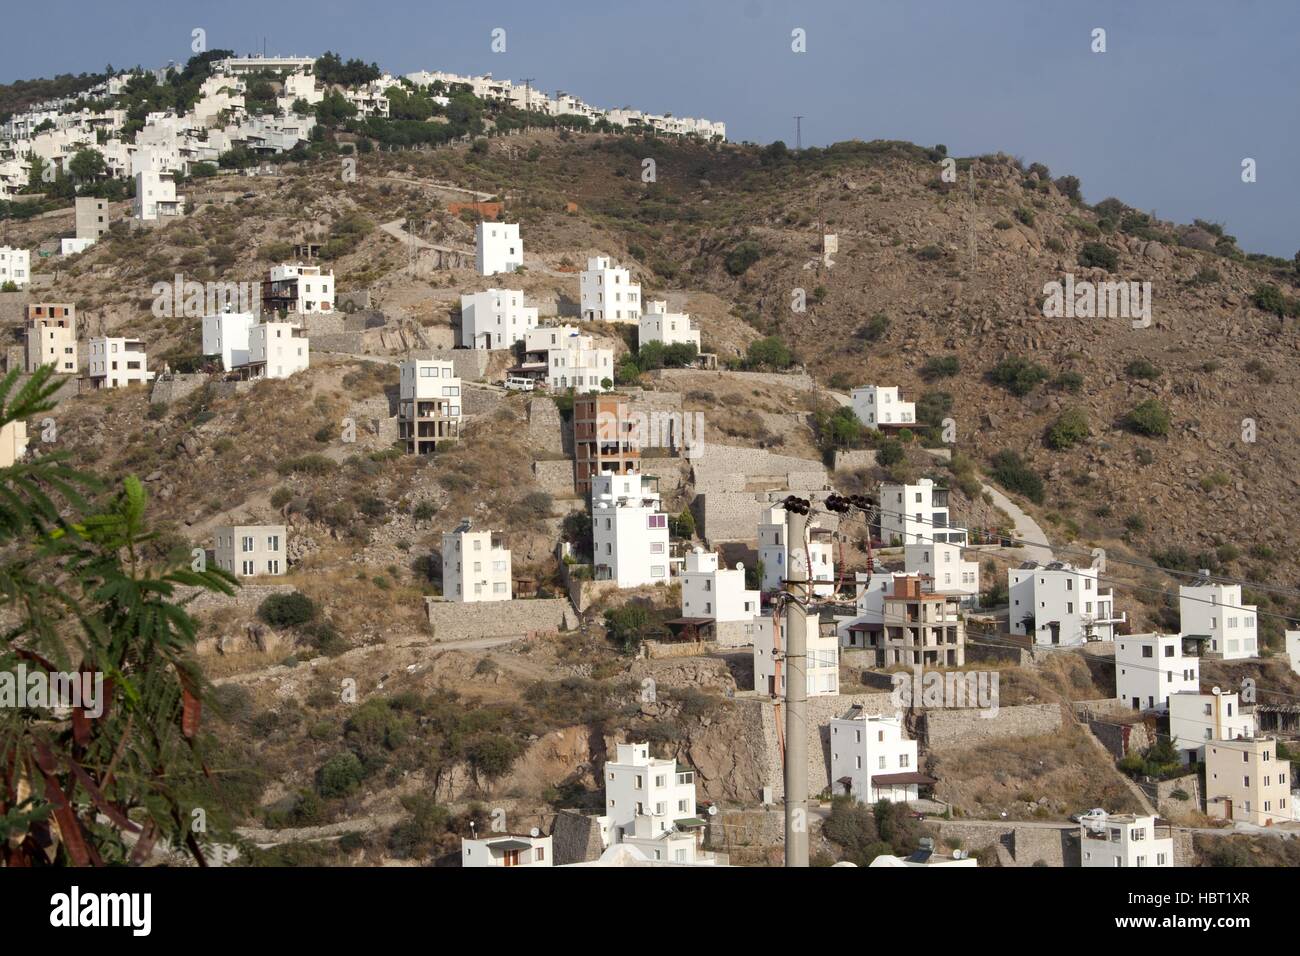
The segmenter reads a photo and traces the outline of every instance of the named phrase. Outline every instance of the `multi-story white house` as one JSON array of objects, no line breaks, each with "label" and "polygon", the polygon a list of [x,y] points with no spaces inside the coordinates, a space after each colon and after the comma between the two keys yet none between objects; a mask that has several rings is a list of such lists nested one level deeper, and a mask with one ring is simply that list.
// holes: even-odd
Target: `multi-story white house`
[{"label": "multi-story white house", "polygon": [[693,770],[678,770],[676,760],[651,758],[648,743],[617,744],[616,759],[605,764],[606,812],[598,820],[604,845],[628,844],[637,848],[650,860],[683,863],[713,862],[713,855],[701,849],[704,822],[696,816],[696,796]]},{"label": "multi-story white house", "polygon": [[698,351],[701,346],[701,333],[692,327],[689,314],[667,312],[667,302],[660,300],[654,300],[646,303],[646,310],[640,315],[638,335],[638,346],[642,347],[650,342],[659,342],[666,346],[681,344],[694,345]]},{"label": "multi-story white house", "polygon": [[886,546],[919,543],[946,542],[966,546],[968,538],[966,529],[951,526],[948,502],[948,489],[935,485],[932,479],[922,478],[915,484],[897,484],[882,482],[880,486],[880,539]]},{"label": "multi-story white house", "polygon": [[[765,592],[781,590],[788,575],[789,552],[786,537],[786,512],[781,504],[766,506],[761,512],[758,529],[759,559],[762,566],[761,589]],[[828,597],[835,592],[835,568],[832,539],[829,530],[817,527],[815,520],[808,523],[810,531],[808,548],[809,578],[814,581],[813,592],[820,597]]]},{"label": "multi-story white house", "polygon": [[[839,693],[839,642],[834,621],[821,621],[811,613],[807,618],[805,671],[808,696],[831,696]],[[779,637],[765,620],[765,626],[754,628],[753,640],[754,688],[758,693],[778,697],[784,696],[789,668],[783,657],[788,644],[783,630]]]},{"label": "multi-story white house", "polygon": [[274,321],[259,324],[251,327],[248,334],[248,361],[244,367],[252,378],[283,379],[308,368],[310,363],[310,351],[309,340],[304,329],[294,324]]},{"label": "multi-story white house", "polygon": [[524,340],[528,332],[536,328],[538,323],[538,308],[524,306],[524,293],[520,290],[493,289],[461,296],[461,346],[466,348],[487,349],[509,348],[519,341]]},{"label": "multi-story white house", "polygon": [[956,594],[964,607],[976,604],[980,593],[980,570],[978,561],[964,561],[962,547],[956,544],[935,542],[937,543],[911,543],[904,546],[905,569],[908,574],[917,574],[930,579],[935,592],[943,594]]},{"label": "multi-story white house", "polygon": [[696,548],[686,556],[685,565],[681,578],[682,616],[690,618],[705,618],[720,622],[750,622],[761,611],[759,590],[746,590],[744,566],[739,564],[733,570],[720,567],[718,553]]},{"label": "multi-story white house", "polygon": [[76,318],[75,305],[65,303],[30,303],[26,308],[26,370],[31,372],[44,365],[52,366],[58,374],[75,374],[78,369]]},{"label": "multi-story white house", "polygon": [[1285,645],[1285,652],[1288,660],[1293,671],[1300,673],[1300,630],[1287,630],[1284,635]]},{"label": "multi-story white house", "polygon": [[214,557],[217,567],[227,571],[239,577],[248,577],[262,575],[283,575],[287,570],[286,547],[286,527],[282,525],[252,525],[248,526],[223,526],[215,529]]},{"label": "multi-story white house", "polygon": [[250,332],[257,323],[257,317],[251,312],[241,312],[228,311],[205,316],[202,320],[202,343],[203,355],[220,357],[224,371],[232,371],[239,366],[247,365],[250,360]]},{"label": "multi-story white house", "polygon": [[442,577],[444,598],[451,601],[466,602],[507,601],[512,599],[512,558],[503,533],[489,530],[471,531],[469,519],[465,519],[455,531],[442,534]]},{"label": "multi-story white house", "polygon": [[1290,821],[1294,816],[1290,804],[1290,761],[1277,758],[1277,740],[1269,736],[1249,739],[1210,741],[1205,744],[1205,791],[1207,815],[1217,818],[1251,823],[1262,826]]},{"label": "multi-story white house", "polygon": [[476,225],[476,263],[478,275],[483,276],[513,272],[523,265],[524,257],[519,224],[482,221]]},{"label": "multi-story white house", "polygon": [[839,617],[835,623],[844,646],[871,651],[873,667],[901,666],[913,667],[960,667],[965,661],[965,623],[961,615],[959,596],[928,591],[920,576],[885,572],[874,574],[865,580],[859,575],[858,616],[848,620]]},{"label": "multi-story white house", "polygon": [[26,286],[30,280],[30,254],[28,250],[6,246],[0,246],[0,288],[9,283],[20,289]]},{"label": "multi-story white house", "polygon": [[855,600],[856,614],[852,616],[842,616],[837,619],[837,628],[842,646],[849,648],[863,648],[867,645],[868,635],[883,630],[885,597],[893,593],[895,579],[908,577],[908,573],[885,570],[867,574],[859,571],[855,575],[856,596]]},{"label": "multi-story white house", "polygon": [[1216,686],[1211,693],[1182,692],[1169,695],[1169,734],[1184,763],[1204,761],[1204,746],[1213,741],[1228,741],[1253,738],[1257,729],[1252,705],[1243,707],[1237,693],[1223,693]]},{"label": "multi-story white house", "polygon": [[605,472],[591,477],[591,550],[597,580],[616,580],[620,588],[636,588],[643,584],[664,584],[669,577],[668,517],[660,508],[659,494],[640,473],[630,472],[620,475]]},{"label": "multi-story white house", "polygon": [[588,335],[573,335],[561,338],[559,346],[547,349],[547,386],[552,390],[563,390],[571,388],[580,393],[604,390],[606,381],[612,385],[614,374],[612,349],[595,347],[593,337]]},{"label": "multi-story white house", "polygon": [[610,256],[589,257],[587,269],[580,273],[580,308],[583,321],[638,323],[641,315],[641,288],[639,284],[632,283],[629,270],[614,266]]},{"label": "multi-story white house", "polygon": [[665,583],[670,575],[669,533],[666,514],[661,511],[661,496],[640,473],[603,474],[592,477],[591,500],[593,559],[597,579],[616,581],[620,588]]},{"label": "multi-story white house", "polygon": [[89,340],[88,376],[93,388],[118,388],[137,382],[148,382],[154,378],[154,372],[148,371],[146,349],[143,341],[122,337],[97,337]]},{"label": "multi-story white house", "polygon": [[1098,568],[1079,567],[1061,561],[1041,565],[1031,561],[1008,571],[1009,607],[1009,627],[1012,634],[1032,636],[1037,646],[1079,646],[1091,640],[1112,640],[1115,635],[1115,626],[1125,620],[1125,614],[1114,610],[1113,589],[1101,588]]},{"label": "multi-story white house", "polygon": [[1081,867],[1088,868],[1170,867],[1174,866],[1172,831],[1167,825],[1159,825],[1156,817],[1125,814],[1086,819],[1080,826]]},{"label": "multi-story white house", "polygon": [[294,313],[309,314],[334,311],[335,303],[335,281],[332,270],[325,273],[320,267],[297,264],[282,264],[272,268],[262,288],[262,315],[273,316],[280,312],[286,315]]},{"label": "multi-story white house", "polygon": [[859,802],[873,804],[881,800],[896,802],[915,801],[919,795],[919,785],[933,781],[918,770],[918,742],[907,738],[900,715],[867,714],[860,705],[854,705],[844,716],[830,720],[831,779],[833,792],[852,796]]},{"label": "multi-story white house", "polygon": [[455,375],[453,363],[449,361],[408,360],[401,363],[399,381],[398,432],[409,453],[430,454],[443,442],[458,439],[462,416],[461,380]]},{"label": "multi-story white house", "polygon": [[180,216],[184,210],[185,197],[177,195],[174,175],[170,172],[163,172],[151,169],[143,169],[135,174],[135,195],[133,199],[133,217],[141,221],[153,221]]},{"label": "multi-story white house", "polygon": [[1135,710],[1167,710],[1171,694],[1199,693],[1199,641],[1189,637],[1156,633],[1117,636],[1115,640],[1115,664],[1116,696]]},{"label": "multi-story white house", "polygon": [[462,838],[461,844],[462,850],[461,867],[549,867],[553,865],[552,836],[502,833],[489,837],[474,839]]},{"label": "multi-story white house", "polygon": [[863,425],[870,429],[909,427],[916,425],[915,403],[900,401],[899,387],[893,386],[888,387],[869,385],[852,389],[851,398],[853,411]]},{"label": "multi-story white house", "polygon": [[1179,587],[1180,609],[1180,627],[1183,634],[1205,636],[1209,638],[1206,656],[1230,660],[1258,657],[1257,618],[1257,606],[1243,604],[1241,585],[1217,583],[1208,580],[1208,571],[1201,571],[1204,580]]}]

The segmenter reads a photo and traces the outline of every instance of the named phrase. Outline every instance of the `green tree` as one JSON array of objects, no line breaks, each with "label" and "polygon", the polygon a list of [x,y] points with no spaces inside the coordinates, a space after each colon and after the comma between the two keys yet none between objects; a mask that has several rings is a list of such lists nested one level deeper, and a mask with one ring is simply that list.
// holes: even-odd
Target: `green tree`
[{"label": "green tree", "polygon": [[[69,466],[66,452],[53,452],[0,470],[0,601],[8,619],[0,639],[0,671],[12,671],[21,662],[29,673],[77,673],[102,680],[98,703],[83,698],[64,720],[45,707],[0,707],[0,853],[10,866],[45,864],[97,865],[145,862],[154,846],[184,847],[201,864],[203,843],[224,836],[227,824],[209,813],[205,832],[192,830],[192,808],[220,806],[208,773],[214,749],[200,722],[207,685],[193,655],[197,625],[176,600],[176,587],[187,586],[233,594],[237,581],[226,572],[149,562],[144,553],[155,536],[146,525],[146,497],[142,483],[132,475],[112,494],[93,477]],[[56,389],[49,366],[39,369],[11,399],[18,372],[0,379],[0,426],[51,410]]]},{"label": "green tree", "polygon": [[780,338],[775,336],[770,336],[755,340],[749,344],[747,351],[747,363],[750,367],[761,368],[765,367],[780,370],[785,369],[792,365],[794,360],[791,351]]},{"label": "green tree", "polygon": [[82,149],[77,152],[69,162],[68,169],[78,182],[85,183],[91,183],[108,174],[107,166],[102,154],[98,150]]}]

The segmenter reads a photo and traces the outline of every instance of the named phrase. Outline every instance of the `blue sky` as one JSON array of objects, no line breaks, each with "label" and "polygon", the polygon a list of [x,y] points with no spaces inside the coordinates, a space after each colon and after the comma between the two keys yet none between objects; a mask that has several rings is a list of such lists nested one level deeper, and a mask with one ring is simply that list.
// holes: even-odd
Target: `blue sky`
[{"label": "blue sky", "polygon": [[[1079,176],[1089,202],[1115,194],[1132,205],[1181,222],[1199,217],[1224,223],[1245,249],[1290,257],[1300,248],[1300,5],[1291,0],[810,0],[574,0],[566,3],[312,0],[250,0],[80,3],[77,11],[29,3],[11,5],[0,47],[0,81],[187,59],[192,28],[205,28],[209,46],[283,53],[310,55],[328,49],[374,61],[396,73],[426,68],[531,78],[546,91],[564,89],[600,106],[623,106],[725,120],[732,140],[794,142],[794,114],[802,114],[804,145],[879,138],[946,144],[955,156],[1001,150]],[[507,30],[507,52],[490,52],[490,33],[495,26]],[[1241,183],[1241,160],[1256,159],[1258,182]],[[807,31],[807,53],[791,53],[791,29]],[[1106,29],[1107,52],[1091,53],[1091,30]]]}]

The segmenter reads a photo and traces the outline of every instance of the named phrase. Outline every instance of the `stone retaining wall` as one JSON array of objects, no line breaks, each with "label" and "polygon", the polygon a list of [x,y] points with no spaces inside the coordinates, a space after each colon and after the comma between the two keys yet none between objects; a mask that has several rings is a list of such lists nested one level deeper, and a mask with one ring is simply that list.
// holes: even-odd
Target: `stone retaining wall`
[{"label": "stone retaining wall", "polygon": [[150,404],[170,404],[202,388],[207,384],[209,377],[202,373],[174,373],[168,377],[159,376],[155,378],[150,396]]},{"label": "stone retaining wall", "polygon": [[996,717],[985,717],[980,710],[927,710],[922,713],[920,724],[924,749],[931,750],[957,747],[965,749],[992,740],[1014,737],[1034,737],[1058,732],[1064,723],[1060,704],[1031,704],[999,708]]},{"label": "stone retaining wall", "polygon": [[577,618],[569,602],[563,599],[519,599],[489,602],[451,602],[433,598],[425,598],[426,610],[435,641],[444,642],[496,637],[523,637],[533,632],[552,630],[571,630]]}]

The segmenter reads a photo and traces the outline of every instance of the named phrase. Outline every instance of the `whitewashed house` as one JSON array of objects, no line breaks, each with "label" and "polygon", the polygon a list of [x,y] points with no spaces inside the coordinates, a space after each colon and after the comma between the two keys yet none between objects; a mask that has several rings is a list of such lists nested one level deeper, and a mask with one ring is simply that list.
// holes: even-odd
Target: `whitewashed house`
[{"label": "whitewashed house", "polygon": [[523,265],[524,257],[519,224],[485,221],[476,224],[476,264],[478,275],[483,276],[513,272]]},{"label": "whitewashed house", "polygon": [[888,387],[869,385],[853,389],[850,395],[853,411],[863,425],[870,429],[910,427],[916,425],[915,403],[901,401],[899,387],[895,386]]},{"label": "whitewashed house", "polygon": [[443,597],[449,601],[464,602],[508,601],[513,598],[512,575],[512,558],[503,533],[489,530],[472,531],[469,520],[465,519],[455,531],[442,534],[442,567]]},{"label": "whitewashed house", "polygon": [[980,591],[980,570],[978,561],[964,561],[961,545],[943,542],[929,543],[911,543],[904,546],[905,573],[919,575],[930,579],[936,593],[958,595],[962,607],[970,607],[978,602]]},{"label": "whitewashed house", "polygon": [[868,636],[883,629],[885,598],[893,593],[895,579],[908,577],[908,573],[885,570],[867,574],[859,571],[855,575],[856,596],[855,601],[856,615],[837,617],[837,630],[842,647],[863,649],[867,646]]},{"label": "whitewashed house", "polygon": [[502,833],[488,837],[473,839],[461,838],[461,867],[553,867],[552,836]]},{"label": "whitewashed house", "polygon": [[287,544],[286,525],[250,525],[246,526],[223,526],[215,529],[214,557],[216,566],[239,577],[249,577],[263,575],[283,575],[287,569],[286,548]]},{"label": "whitewashed house", "polygon": [[1216,686],[1211,693],[1185,692],[1170,694],[1168,699],[1169,711],[1169,735],[1184,764],[1203,761],[1206,744],[1213,741],[1229,741],[1254,738],[1256,730],[1256,724],[1253,706],[1243,706],[1237,693],[1223,693]]},{"label": "whitewashed house", "polygon": [[1168,710],[1170,694],[1199,693],[1199,641],[1190,637],[1157,633],[1135,634],[1115,637],[1115,664],[1116,696],[1135,710]]},{"label": "whitewashed house", "polygon": [[409,453],[426,454],[434,452],[440,443],[458,439],[462,416],[461,382],[451,361],[408,360],[401,363],[399,377],[398,434]]},{"label": "whitewashed house", "polygon": [[689,314],[667,312],[667,302],[660,300],[646,302],[646,310],[640,315],[638,334],[638,347],[642,347],[651,342],[658,342],[666,346],[681,344],[694,345],[698,351],[701,346],[701,333],[692,327]]},{"label": "whitewashed house", "polygon": [[0,246],[0,287],[12,282],[19,290],[26,286],[30,280],[30,254],[28,250],[6,246]]},{"label": "whitewashed house", "polygon": [[23,458],[28,448],[28,438],[27,423],[22,420],[13,420],[0,427],[0,468],[7,468],[12,466]]},{"label": "whitewashed house", "polygon": [[1205,655],[1230,661],[1258,657],[1257,606],[1243,604],[1241,585],[1217,583],[1208,580],[1208,570],[1200,572],[1205,579],[1179,588],[1180,610],[1180,627],[1183,634],[1207,636],[1209,640]]},{"label": "whitewashed house", "polygon": [[241,312],[228,311],[205,316],[202,320],[202,343],[203,355],[207,357],[220,357],[224,371],[232,371],[237,367],[247,365],[250,360],[250,332],[257,323],[257,317],[251,312]]},{"label": "whitewashed house", "polygon": [[[807,618],[805,672],[808,696],[832,696],[839,693],[839,642],[834,621],[822,621],[813,613]],[[780,656],[787,646],[784,630],[778,636],[768,621],[764,619],[765,626],[755,629],[753,646],[754,688],[758,693],[778,697],[784,697],[789,666]]]},{"label": "whitewashed house", "polygon": [[88,376],[93,388],[118,388],[137,382],[145,383],[154,379],[154,373],[148,370],[146,349],[143,341],[122,337],[97,337],[89,340]]},{"label": "whitewashed house", "polygon": [[660,495],[640,473],[604,474],[592,477],[591,500],[593,559],[597,579],[616,581],[620,589],[667,582],[670,575],[669,533],[666,513],[662,512]]},{"label": "whitewashed house", "polygon": [[562,391],[572,387],[578,394],[604,390],[606,381],[612,384],[614,377],[613,349],[595,347],[593,337],[588,335],[561,336],[558,346],[550,347],[547,351],[547,385],[549,389]]},{"label": "whitewashed house", "polygon": [[732,570],[719,565],[719,554],[698,547],[686,556],[685,567],[682,573],[682,612],[684,616],[706,618],[718,621],[749,621],[760,611],[760,591],[745,589],[745,567],[739,564]]},{"label": "whitewashed house", "polygon": [[1296,630],[1287,630],[1284,635],[1285,639],[1285,652],[1288,660],[1293,671],[1300,673],[1300,631]]},{"label": "whitewashed house", "polygon": [[[766,506],[761,512],[758,529],[759,557],[762,567],[761,589],[765,592],[782,590],[788,575],[789,550],[786,538],[786,512],[781,504]],[[835,568],[832,537],[829,530],[817,527],[815,519],[809,521],[808,578],[817,582],[812,589],[818,597],[828,597],[835,592]]]},{"label": "whitewashed house", "polygon": [[1051,562],[1043,566],[1031,561],[1008,571],[1009,609],[1009,628],[1012,634],[1033,636],[1035,645],[1076,647],[1093,640],[1112,640],[1115,636],[1115,626],[1126,619],[1125,613],[1114,611],[1113,589],[1101,588],[1098,568],[1078,567],[1064,562]]},{"label": "whitewashed house", "polygon": [[947,488],[935,485],[932,479],[922,478],[915,484],[881,483],[879,496],[880,508],[879,525],[881,541],[887,546],[914,543],[945,542],[962,545],[968,544],[968,536],[965,528],[951,526]]},{"label": "whitewashed house", "polygon": [[306,331],[297,325],[286,322],[266,322],[250,327],[248,338],[248,363],[242,367],[251,378],[284,379],[308,368],[310,364],[310,346]]},{"label": "whitewashed house", "polygon": [[78,360],[75,304],[67,303],[40,303],[28,303],[26,310],[26,371],[33,372],[42,365],[52,366],[58,374],[75,374],[78,370]]},{"label": "whitewashed house", "polygon": [[135,174],[135,195],[133,199],[133,217],[140,221],[156,221],[161,219],[172,218],[183,214],[185,197],[177,195],[174,175],[170,172],[162,172],[150,169],[143,169]]},{"label": "whitewashed house", "polygon": [[641,288],[639,284],[632,283],[629,270],[614,266],[610,256],[589,257],[587,269],[580,273],[580,309],[583,320],[593,322],[639,323],[641,314]]},{"label": "whitewashed house", "polygon": [[263,283],[262,302],[262,315],[274,316],[278,313],[288,315],[295,313],[308,314],[333,312],[335,304],[335,279],[332,271],[324,272],[321,267],[287,263],[273,267],[269,273],[269,279]]},{"label": "whitewashed house", "polygon": [[1115,814],[1087,820],[1080,824],[1081,867],[1086,868],[1172,867],[1174,863],[1172,831],[1167,824],[1150,815]]},{"label": "whitewashed house", "polygon": [[696,796],[693,770],[678,770],[676,760],[651,758],[648,743],[617,744],[616,759],[606,763],[604,769],[606,812],[598,820],[605,847],[626,843],[639,850],[648,860],[681,863],[709,863],[714,856],[701,848],[705,822],[696,815]]},{"label": "whitewashed house", "polygon": [[461,296],[461,347],[476,349],[500,349],[509,348],[526,337],[527,333],[538,326],[538,308],[524,306],[524,293],[520,290],[491,289]]},{"label": "whitewashed house", "polygon": [[918,742],[907,738],[901,715],[867,714],[860,705],[854,705],[844,716],[830,720],[831,781],[833,793],[853,796],[859,802],[873,804],[879,801],[906,802],[918,799],[920,785],[933,783],[932,779],[919,771]]}]

